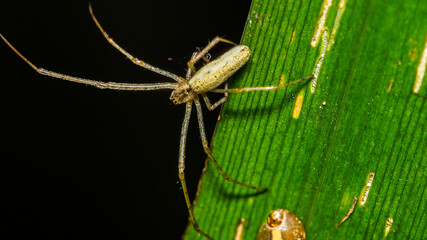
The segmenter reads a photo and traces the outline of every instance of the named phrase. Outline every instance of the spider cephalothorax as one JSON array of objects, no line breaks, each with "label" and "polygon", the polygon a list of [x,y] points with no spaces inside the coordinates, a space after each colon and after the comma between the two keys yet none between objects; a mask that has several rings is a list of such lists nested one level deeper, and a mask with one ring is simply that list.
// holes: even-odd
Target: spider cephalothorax
[{"label": "spider cephalothorax", "polygon": [[170,100],[172,100],[173,103],[177,105],[180,104],[187,102],[193,101],[194,99],[198,98],[198,95],[191,89],[190,85],[186,83],[181,83],[183,84],[179,84],[177,88],[171,93]]}]

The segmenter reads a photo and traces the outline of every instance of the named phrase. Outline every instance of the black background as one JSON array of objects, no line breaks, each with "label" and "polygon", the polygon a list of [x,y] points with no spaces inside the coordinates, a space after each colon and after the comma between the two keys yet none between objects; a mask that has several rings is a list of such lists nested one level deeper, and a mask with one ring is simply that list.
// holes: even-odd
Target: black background
[{"label": "black background", "polygon": [[[1,216],[0,234],[11,239],[42,237],[46,239],[179,239],[187,224],[187,211],[177,175],[178,146],[184,106],[174,106],[169,99],[170,91],[140,92],[103,90],[39,75],[14,54],[2,41],[0,45],[1,120],[1,144],[0,148]],[[104,81],[127,82],[133,83],[171,81],[133,64],[106,42],[91,19],[88,10],[88,1],[9,1],[0,5],[0,31],[20,51],[37,66],[61,73]],[[196,47],[204,47],[209,40],[219,35],[236,42],[240,41],[250,4],[250,0],[232,1],[136,1],[92,1],[94,12],[105,30],[126,50],[142,60],[181,76],[185,75],[186,63]],[[195,115],[193,113],[187,147],[187,178],[191,198],[195,194],[198,180],[206,157],[201,146]],[[208,135],[212,135],[218,112],[204,111]],[[226,49],[227,45],[222,44],[217,49]]]}]

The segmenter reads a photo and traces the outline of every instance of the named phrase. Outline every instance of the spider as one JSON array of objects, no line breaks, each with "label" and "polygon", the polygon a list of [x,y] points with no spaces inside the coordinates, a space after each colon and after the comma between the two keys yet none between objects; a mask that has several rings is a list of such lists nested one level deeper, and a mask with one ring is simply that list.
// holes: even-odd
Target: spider
[{"label": "spider", "polygon": [[[21,54],[1,33],[0,36],[7,45],[22,59],[36,71],[40,74],[69,81],[93,86],[102,89],[142,91],[166,89],[173,89],[170,99],[175,104],[185,104],[185,115],[182,125],[179,149],[179,156],[178,173],[189,215],[189,219],[196,231],[209,239],[213,239],[210,236],[201,230],[194,216],[191,202],[189,197],[184,173],[185,165],[185,151],[188,128],[192,109],[194,104],[196,108],[199,127],[203,148],[209,159],[215,166],[218,171],[225,180],[256,190],[266,190],[266,188],[258,187],[243,183],[229,177],[221,168],[211,153],[205,131],[201,105],[199,95],[202,96],[208,109],[212,110],[216,108],[226,101],[229,93],[236,93],[253,91],[274,90],[282,88],[311,78],[312,75],[289,83],[276,86],[252,87],[235,88],[229,89],[226,80],[244,65],[249,60],[250,54],[250,48],[244,45],[238,45],[233,42],[220,37],[216,37],[204,48],[200,51],[194,52],[190,60],[187,64],[188,68],[185,78],[181,77],[169,72],[153,66],[131,55],[115,42],[106,32],[101,26],[94,14],[89,3],[89,11],[94,22],[103,35],[110,44],[123,54],[135,64],[139,66],[174,80],[177,82],[170,82],[139,84],[108,82],[104,82],[83,78],[71,76],[43,69],[36,66]],[[235,46],[215,60],[210,61],[205,55],[219,42],[227,43]],[[212,104],[206,94],[206,92],[224,93],[224,96],[216,102]],[[195,64],[201,59],[207,63],[196,72]],[[216,88],[225,82],[223,89]]]}]

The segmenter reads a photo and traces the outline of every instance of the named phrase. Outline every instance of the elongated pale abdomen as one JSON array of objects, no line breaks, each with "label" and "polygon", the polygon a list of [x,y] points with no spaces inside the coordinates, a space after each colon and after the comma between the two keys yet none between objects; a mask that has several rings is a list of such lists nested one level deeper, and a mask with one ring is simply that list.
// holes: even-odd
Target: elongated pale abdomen
[{"label": "elongated pale abdomen", "polygon": [[245,65],[248,60],[250,56],[250,50],[248,46],[242,45],[237,45],[228,51],[218,58],[204,66],[196,72],[194,76],[189,80],[189,84],[193,91],[198,94],[203,93],[216,88],[220,85],[244,65]]}]

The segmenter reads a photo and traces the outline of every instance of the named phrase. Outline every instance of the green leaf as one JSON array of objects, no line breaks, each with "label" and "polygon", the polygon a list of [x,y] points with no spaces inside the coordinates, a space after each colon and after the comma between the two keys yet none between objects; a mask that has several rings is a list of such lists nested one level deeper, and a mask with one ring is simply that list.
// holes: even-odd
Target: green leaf
[{"label": "green leaf", "polygon": [[[310,82],[298,83],[282,90],[232,94],[224,107],[213,141],[213,154],[226,173],[239,181],[268,188],[263,194],[225,181],[211,163],[202,179],[198,197],[194,210],[200,228],[215,239],[233,239],[238,220],[245,218],[247,222],[243,239],[255,239],[257,231],[273,209],[283,208],[295,213],[304,225],[308,239],[427,239],[426,153],[427,143],[426,118],[427,114],[426,101],[427,85],[425,77],[418,93],[413,92],[420,64],[427,42],[427,5],[423,0],[377,1],[372,0],[358,1],[347,0],[341,19],[337,19],[339,2],[334,0],[326,16],[325,26],[328,30],[329,44],[335,24],[339,23],[334,39],[334,44],[326,51],[314,94]],[[310,45],[324,5],[322,1],[271,1],[253,0],[242,42],[253,50],[251,59],[232,81],[232,87],[278,85],[282,74],[286,83],[311,75],[322,51],[322,37],[316,47]],[[354,211],[347,221],[337,227],[352,206],[354,196],[359,198]],[[304,96],[299,117],[294,116],[297,96]],[[368,196],[364,191],[370,172],[375,174]],[[203,238],[190,226],[186,239],[199,239]],[[394,219],[386,238],[386,220]],[[365,205],[361,204],[361,197],[367,197]]]}]

